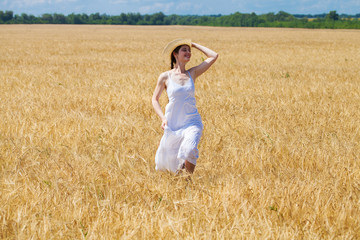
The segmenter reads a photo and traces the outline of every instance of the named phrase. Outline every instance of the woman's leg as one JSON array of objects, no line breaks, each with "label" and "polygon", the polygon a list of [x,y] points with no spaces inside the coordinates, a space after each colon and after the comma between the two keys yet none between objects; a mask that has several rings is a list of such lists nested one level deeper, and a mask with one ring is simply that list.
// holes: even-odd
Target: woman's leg
[{"label": "woman's leg", "polygon": [[201,137],[202,131],[202,129],[198,126],[190,126],[183,132],[184,136],[184,138],[180,146],[179,151],[178,158],[183,159],[184,163],[185,167],[184,165],[185,170],[189,173],[193,173],[194,172],[198,157],[199,157],[199,152],[197,147]]},{"label": "woman's leg", "polygon": [[186,160],[185,163],[185,168],[187,172],[192,174],[194,172],[195,168],[196,165],[193,164]]}]

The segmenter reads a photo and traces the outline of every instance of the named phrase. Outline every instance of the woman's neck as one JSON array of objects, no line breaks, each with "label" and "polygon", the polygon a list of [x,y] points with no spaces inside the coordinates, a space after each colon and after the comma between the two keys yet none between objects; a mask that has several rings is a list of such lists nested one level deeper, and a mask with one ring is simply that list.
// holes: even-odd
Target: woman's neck
[{"label": "woman's neck", "polygon": [[179,63],[181,64],[176,64],[173,69],[175,71],[173,72],[185,73],[186,72],[185,68],[185,64],[183,64]]}]

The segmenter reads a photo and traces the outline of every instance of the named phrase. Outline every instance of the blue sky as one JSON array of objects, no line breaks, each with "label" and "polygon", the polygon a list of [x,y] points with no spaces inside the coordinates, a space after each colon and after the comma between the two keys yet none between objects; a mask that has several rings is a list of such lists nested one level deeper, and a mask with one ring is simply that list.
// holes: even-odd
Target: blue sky
[{"label": "blue sky", "polygon": [[196,1],[186,0],[90,0],[0,0],[0,10],[12,10],[16,14],[24,13],[38,15],[45,13],[61,13],[66,15],[72,13],[85,13],[89,14],[98,12],[113,15],[118,15],[121,13],[131,13],[151,14],[160,11],[167,15],[173,14],[184,15],[201,15],[218,14],[227,15],[235,12],[248,13],[254,12],[260,14],[272,12],[276,13],[281,10],[293,14],[312,14],[327,13],[330,11],[335,10],[339,13],[355,14],[360,12],[360,0],[198,0]]}]

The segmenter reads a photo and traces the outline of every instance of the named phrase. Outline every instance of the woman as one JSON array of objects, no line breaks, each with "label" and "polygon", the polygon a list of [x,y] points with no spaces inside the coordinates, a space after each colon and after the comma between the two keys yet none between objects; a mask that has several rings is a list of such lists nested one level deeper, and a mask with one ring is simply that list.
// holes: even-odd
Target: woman
[{"label": "woman", "polygon": [[[198,156],[198,145],[202,132],[203,126],[201,118],[196,107],[194,91],[194,84],[196,79],[208,69],[216,61],[218,54],[212,50],[193,42],[189,39],[178,39],[171,42],[165,47],[164,52],[171,61],[171,70],[161,73],[158,79],[156,87],[153,94],[152,101],[153,106],[162,121],[161,127],[165,130],[155,157],[156,167],[157,170],[169,170],[173,172],[177,172],[185,168],[187,172],[193,173]],[[191,68],[186,70],[185,65],[190,61],[191,55],[191,47],[198,49],[206,55],[207,59],[197,66]],[[169,98],[169,102],[165,109],[165,114],[163,114],[159,101],[161,94],[165,88]]]}]

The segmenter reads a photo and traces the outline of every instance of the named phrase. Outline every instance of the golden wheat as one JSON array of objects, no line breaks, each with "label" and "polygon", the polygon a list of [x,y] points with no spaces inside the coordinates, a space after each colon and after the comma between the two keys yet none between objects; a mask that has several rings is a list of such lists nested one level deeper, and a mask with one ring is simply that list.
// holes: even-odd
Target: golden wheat
[{"label": "golden wheat", "polygon": [[[276,239],[360,239],[360,67],[360,31],[324,30],[190,27],[172,26],[163,27],[117,26],[75,26],[1,25],[0,33],[0,239]],[[162,134],[160,120],[152,109],[151,98],[158,75],[171,66],[160,53],[167,42],[178,37],[187,37],[218,52],[220,56],[215,65],[196,81],[197,104],[205,126],[199,148],[200,156],[195,172],[191,177],[155,171],[154,156]],[[204,56],[194,50],[191,65],[199,64]],[[167,101],[165,93],[161,100],[164,107]]]}]

